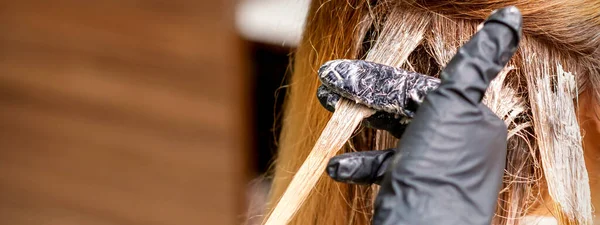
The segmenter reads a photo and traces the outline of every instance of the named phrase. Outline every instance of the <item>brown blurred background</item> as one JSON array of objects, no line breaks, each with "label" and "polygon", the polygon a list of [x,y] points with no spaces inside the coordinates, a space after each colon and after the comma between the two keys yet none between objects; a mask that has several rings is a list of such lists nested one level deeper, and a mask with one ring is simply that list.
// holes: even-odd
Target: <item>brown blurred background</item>
[{"label": "brown blurred background", "polygon": [[240,11],[240,1],[181,0],[118,0],[84,1],[0,0],[0,224],[21,225],[39,224],[50,225],[99,225],[110,224],[131,225],[242,224],[246,220],[247,208],[259,208],[269,181],[263,178],[276,147],[274,143],[278,130],[277,120],[283,95],[284,75],[287,70],[288,56],[294,42],[275,38],[265,41],[252,35],[256,28],[248,28],[248,7]]}]

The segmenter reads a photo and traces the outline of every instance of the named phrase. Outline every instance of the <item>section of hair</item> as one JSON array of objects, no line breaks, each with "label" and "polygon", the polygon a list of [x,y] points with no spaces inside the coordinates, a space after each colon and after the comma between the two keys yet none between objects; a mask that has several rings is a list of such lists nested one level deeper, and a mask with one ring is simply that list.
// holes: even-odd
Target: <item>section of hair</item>
[{"label": "section of hair", "polygon": [[287,189],[265,222],[266,225],[287,225],[289,221],[302,205],[311,192],[314,186],[325,169],[328,162],[350,137],[356,128],[364,118],[372,115],[375,111],[365,106],[353,103],[345,99],[341,99],[338,103],[335,111],[324,130],[321,134],[317,142],[304,162],[295,175]]},{"label": "section of hair", "polygon": [[527,75],[530,102],[535,103],[531,105],[536,137],[546,180],[548,184],[548,193],[555,203],[554,215],[564,224],[592,224],[592,214],[589,181],[583,154],[582,140],[575,110],[574,100],[577,96],[577,87],[574,75],[564,71],[561,65],[561,53],[539,47],[539,44],[532,40],[526,40],[526,45],[522,48],[522,52],[524,60],[523,73]]},{"label": "section of hair", "polygon": [[425,36],[430,20],[430,15],[421,10],[396,6],[388,14],[374,45],[370,48],[366,56],[365,60],[372,61],[387,65],[399,67],[402,66],[409,56],[421,43]]},{"label": "section of hair", "polygon": [[[317,76],[317,71],[320,65],[329,60],[339,58],[358,58],[362,49],[363,41],[373,21],[371,14],[374,14],[366,1],[359,1],[355,4],[340,0],[330,1],[321,1],[317,0],[312,2],[302,40],[294,56],[293,70],[285,106],[282,131],[279,141],[279,149],[276,161],[273,182],[270,195],[269,205],[271,209],[284,192],[294,175],[306,158],[332,114],[321,106],[315,95],[320,83]],[[368,224],[370,220],[371,200],[370,188],[360,187],[354,187],[336,182],[322,174],[312,193],[305,201],[289,224]],[[352,151],[347,144],[340,152]]]},{"label": "section of hair", "polygon": [[[559,132],[543,130],[543,126],[555,126],[543,118],[551,117],[538,109],[549,103],[533,96],[534,93],[546,99],[558,98],[557,78],[550,78],[550,90],[534,92],[539,85],[538,81],[557,75],[556,65],[562,65],[564,70],[573,74],[579,84],[578,91],[589,90],[595,100],[600,99],[600,0],[545,0],[380,0],[376,3],[366,0],[351,1],[343,0],[314,0],[306,24],[304,36],[294,56],[293,74],[291,79],[271,196],[271,204],[279,198],[306,157],[332,114],[322,108],[314,95],[319,84],[316,71],[325,61],[342,58],[353,59],[362,58],[436,76],[464,42],[468,41],[479,25],[493,10],[510,5],[518,6],[524,17],[523,41],[518,52],[509,63],[510,67],[490,86],[484,101],[509,126],[508,155],[503,187],[498,200],[498,210],[492,224],[519,224],[522,218],[536,207],[548,203],[557,205],[555,212],[561,224],[588,224],[589,197],[567,193],[560,197],[554,194],[551,199],[544,199],[546,190],[574,190],[573,185],[588,185],[573,180],[545,179],[543,175],[560,177],[569,175],[553,168],[560,163],[581,178],[585,170],[583,162],[577,160],[567,163],[547,160],[548,154],[560,155],[567,151],[580,151],[553,147],[549,143],[576,143],[579,134],[574,132]],[[370,224],[375,187],[369,187],[337,183],[322,175],[313,193],[299,210],[290,224]],[[389,148],[398,141],[384,132],[364,129],[353,137],[341,152]],[[539,73],[545,69],[550,68],[548,73]],[[572,129],[578,125],[570,123]],[[567,108],[564,115],[570,115]]]}]

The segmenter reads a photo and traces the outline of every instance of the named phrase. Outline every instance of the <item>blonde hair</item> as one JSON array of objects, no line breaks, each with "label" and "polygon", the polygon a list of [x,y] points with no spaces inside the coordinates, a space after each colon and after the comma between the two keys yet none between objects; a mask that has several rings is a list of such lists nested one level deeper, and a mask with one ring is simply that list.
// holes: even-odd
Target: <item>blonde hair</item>
[{"label": "blonde hair", "polygon": [[[517,53],[507,68],[488,90],[484,102],[509,125],[509,143],[503,190],[499,195],[497,212],[492,224],[517,224],[521,218],[537,206],[545,193],[549,193],[554,214],[561,224],[591,224],[591,206],[579,130],[572,100],[578,94],[572,90],[593,92],[594,99],[600,99],[600,1],[594,0],[526,0],[381,0],[377,2],[366,0],[313,0],[311,6],[302,40],[294,56],[293,73],[286,102],[281,136],[270,199],[271,207],[279,200],[295,173],[306,158],[331,116],[319,103],[315,96],[318,85],[317,70],[326,61],[339,58],[356,59],[363,58],[436,76],[463,43],[475,33],[478,25],[495,9],[511,5],[517,6],[523,14],[523,40]],[[370,224],[372,204],[377,187],[362,186],[337,183],[322,174],[313,192],[296,212],[291,224]],[[342,152],[395,147],[397,140],[385,132],[364,128],[359,132],[342,148]]]}]

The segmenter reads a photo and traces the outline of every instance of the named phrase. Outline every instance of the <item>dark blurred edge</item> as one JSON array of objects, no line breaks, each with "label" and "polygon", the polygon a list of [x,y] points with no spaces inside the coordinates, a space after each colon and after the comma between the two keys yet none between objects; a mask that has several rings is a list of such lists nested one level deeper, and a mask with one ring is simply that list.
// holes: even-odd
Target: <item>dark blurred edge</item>
[{"label": "dark blurred edge", "polygon": [[246,225],[257,225],[261,223],[270,187],[273,161],[278,149],[277,141],[281,132],[283,112],[283,104],[287,90],[287,78],[291,72],[290,61],[290,55],[293,49],[291,48],[256,42],[247,41],[246,45],[248,49],[248,57],[250,60],[250,72],[252,80],[252,123],[252,141],[253,150],[250,158],[253,171],[252,179],[247,186],[247,191],[248,207],[246,217]]},{"label": "dark blurred edge", "polygon": [[269,176],[269,167],[273,163],[273,158],[277,150],[277,140],[281,131],[281,119],[283,115],[283,104],[287,90],[286,85],[290,70],[289,64],[291,60],[289,56],[293,49],[286,47],[277,46],[255,42],[247,42],[249,57],[251,60],[251,71],[253,82],[253,109],[254,145],[254,166],[258,175],[264,175]]}]

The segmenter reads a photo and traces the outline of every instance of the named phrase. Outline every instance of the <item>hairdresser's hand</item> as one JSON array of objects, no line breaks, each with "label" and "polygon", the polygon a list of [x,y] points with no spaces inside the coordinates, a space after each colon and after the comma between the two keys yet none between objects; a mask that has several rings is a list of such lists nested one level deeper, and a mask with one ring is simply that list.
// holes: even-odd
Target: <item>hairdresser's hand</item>
[{"label": "hairdresser's hand", "polygon": [[381,181],[381,187],[375,203],[375,214],[372,223],[377,225],[400,224],[411,224],[488,225],[493,217],[506,159],[506,149],[507,127],[499,118],[480,102],[491,80],[495,78],[515,52],[521,35],[521,15],[515,7],[508,7],[495,12],[486,21],[484,26],[469,42],[465,44],[448,64],[441,74],[441,83],[436,90],[429,92],[406,129],[397,148],[385,151],[376,151],[344,154],[333,158],[328,165],[327,172],[334,180],[356,183],[369,183]]}]

